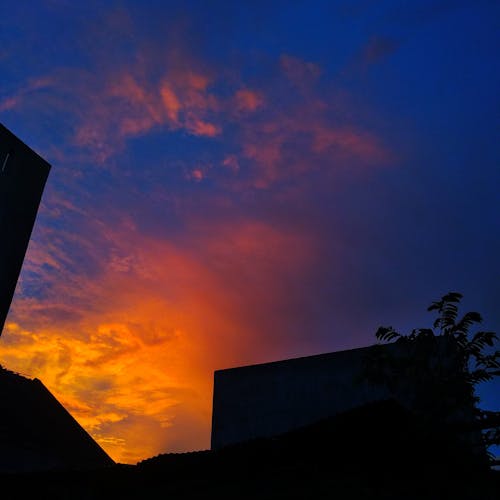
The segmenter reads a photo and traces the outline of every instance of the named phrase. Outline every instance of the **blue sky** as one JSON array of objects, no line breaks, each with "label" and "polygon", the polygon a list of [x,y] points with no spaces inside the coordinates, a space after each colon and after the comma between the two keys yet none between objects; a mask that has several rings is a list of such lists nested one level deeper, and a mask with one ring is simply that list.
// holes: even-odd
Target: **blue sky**
[{"label": "blue sky", "polygon": [[[2,337],[2,364],[42,379],[115,458],[130,462],[159,452],[201,448],[208,444],[213,369],[372,344],[377,326],[390,324],[404,331],[432,324],[426,306],[450,290],[464,293],[464,310],[478,310],[485,317],[484,328],[498,331],[500,286],[498,102],[498,4],[485,1],[207,2],[18,2],[4,1],[0,7],[0,120],[53,165],[8,326]],[[498,408],[498,384],[482,390],[484,405]],[[143,388],[132,395],[130,386]]]}]

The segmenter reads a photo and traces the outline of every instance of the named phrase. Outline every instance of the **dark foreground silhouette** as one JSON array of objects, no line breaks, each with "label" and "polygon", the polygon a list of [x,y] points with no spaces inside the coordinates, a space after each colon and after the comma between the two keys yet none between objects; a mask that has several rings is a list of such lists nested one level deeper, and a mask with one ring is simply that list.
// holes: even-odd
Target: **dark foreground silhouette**
[{"label": "dark foreground silhouette", "polygon": [[86,499],[158,498],[189,499],[217,498],[226,499],[273,499],[277,498],[316,499],[328,498],[357,499],[405,498],[410,499],[497,499],[500,488],[500,472],[490,470],[484,455],[476,455],[467,445],[456,438],[453,430],[424,424],[394,401],[383,401],[352,410],[301,429],[268,439],[261,439],[213,451],[160,455],[131,466],[119,465],[91,471],[75,471],[1,475],[2,490],[9,498]]},{"label": "dark foreground silhouette", "polygon": [[38,379],[30,379],[0,367],[0,473],[14,473],[68,468],[91,469],[113,465],[114,462]]}]

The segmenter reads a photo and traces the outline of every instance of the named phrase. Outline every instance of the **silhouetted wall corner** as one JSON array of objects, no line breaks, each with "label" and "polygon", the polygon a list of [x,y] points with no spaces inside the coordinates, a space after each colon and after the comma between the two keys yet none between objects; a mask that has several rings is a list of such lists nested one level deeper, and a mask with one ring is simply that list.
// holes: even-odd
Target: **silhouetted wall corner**
[{"label": "silhouetted wall corner", "polygon": [[50,169],[49,164],[20,140],[0,123],[0,276],[0,334],[1,334],[14,293],[34,224],[44,188]]},{"label": "silhouetted wall corner", "polygon": [[0,472],[17,472],[42,471],[60,469],[93,469],[111,466],[114,462],[38,379],[29,379],[0,367]]}]

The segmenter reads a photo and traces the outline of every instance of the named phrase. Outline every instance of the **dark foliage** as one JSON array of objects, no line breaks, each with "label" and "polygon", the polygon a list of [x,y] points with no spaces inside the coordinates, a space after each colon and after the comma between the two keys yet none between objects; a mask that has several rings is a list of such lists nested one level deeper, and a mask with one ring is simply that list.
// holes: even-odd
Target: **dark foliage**
[{"label": "dark foliage", "polygon": [[[411,387],[410,406],[422,417],[434,422],[446,423],[470,443],[480,442],[479,449],[485,450],[489,445],[500,444],[500,412],[483,411],[478,407],[479,399],[474,390],[478,383],[489,381],[500,375],[500,350],[493,350],[499,337],[492,331],[470,331],[483,321],[478,312],[468,312],[459,318],[458,305],[463,296],[458,292],[450,292],[429,306],[428,311],[435,311],[437,315],[432,328],[419,328],[406,335],[399,333],[392,327],[380,327],[375,334],[378,341],[395,345],[392,349],[376,349],[367,360],[365,376],[375,384],[385,384],[396,396]],[[479,430],[484,430],[481,439],[477,439]]]}]

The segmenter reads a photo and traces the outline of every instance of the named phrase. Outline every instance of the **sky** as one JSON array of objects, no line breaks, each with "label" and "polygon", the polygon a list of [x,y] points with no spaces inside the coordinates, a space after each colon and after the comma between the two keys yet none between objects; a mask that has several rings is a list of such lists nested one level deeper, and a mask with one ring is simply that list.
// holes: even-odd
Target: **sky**
[{"label": "sky", "polygon": [[[41,380],[116,461],[131,463],[161,453],[209,448],[213,370],[374,344],[378,326],[391,325],[403,332],[431,325],[434,318],[425,308],[450,290],[464,293],[462,313],[473,309],[484,315],[483,329],[500,331],[500,181],[498,135],[500,72],[498,63],[500,6],[494,1],[427,0],[411,1],[201,1],[2,1],[0,5],[0,121],[53,165],[16,293],[0,344],[0,363],[7,368]],[[500,409],[500,384],[480,387],[483,408]]]}]

